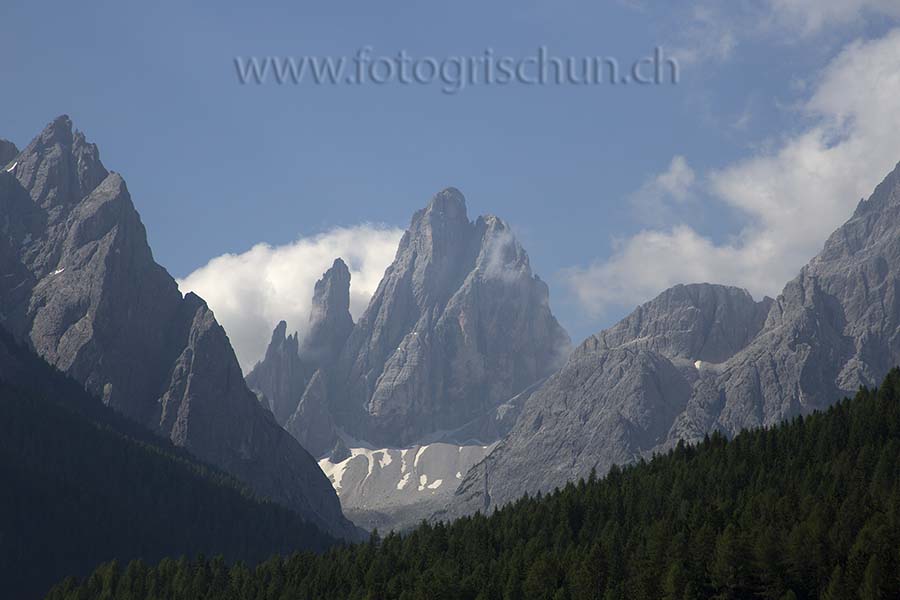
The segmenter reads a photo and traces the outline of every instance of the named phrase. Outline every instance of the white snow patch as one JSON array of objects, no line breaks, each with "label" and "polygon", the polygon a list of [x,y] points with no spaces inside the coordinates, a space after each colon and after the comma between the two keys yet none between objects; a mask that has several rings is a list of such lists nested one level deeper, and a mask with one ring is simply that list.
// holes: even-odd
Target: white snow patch
[{"label": "white snow patch", "polygon": [[[344,504],[352,508],[369,506],[373,503],[383,507],[395,502],[397,506],[413,505],[425,498],[436,498],[452,491],[471,466],[485,455],[494,445],[459,446],[442,442],[413,446],[406,448],[378,448],[366,447],[364,442],[357,442],[350,449],[350,457],[336,464],[328,458],[324,458],[318,463]],[[386,468],[399,459],[400,463],[395,471]],[[368,467],[363,469],[361,461],[364,456]],[[453,485],[443,486],[444,482],[453,482]]]},{"label": "white snow patch", "polygon": [[395,487],[399,490],[403,490],[408,483],[412,473],[407,470],[407,465],[406,456],[410,449],[401,449],[400,453],[401,465],[401,473],[402,477]]},{"label": "white snow patch", "polygon": [[319,461],[319,465],[322,470],[331,481],[338,496],[340,496],[342,478],[351,458],[336,464],[332,463],[327,458]]},{"label": "white snow patch", "polygon": [[14,164],[7,169],[6,170],[7,173],[14,171],[17,166],[18,162],[15,162]]},{"label": "white snow patch", "polygon": [[55,270],[52,274],[52,275],[56,275],[60,274],[65,271],[65,267]]},{"label": "white snow patch", "polygon": [[407,473],[407,465],[406,456],[409,451],[408,449],[402,449],[400,454],[401,462],[401,473]]},{"label": "white snow patch", "polygon": [[392,460],[387,449],[377,450],[372,450],[368,448],[352,448],[350,457],[338,463],[333,463],[327,458],[322,459],[318,463],[321,469],[332,482],[336,491],[340,496],[341,484],[344,473],[349,465],[349,463],[359,456],[365,457],[367,464],[367,473],[363,483],[372,475],[374,469],[374,465],[377,460],[382,468],[388,465]]},{"label": "white snow patch", "polygon": [[417,450],[414,461],[414,467],[417,467],[420,457],[429,446],[427,445],[423,445]]}]

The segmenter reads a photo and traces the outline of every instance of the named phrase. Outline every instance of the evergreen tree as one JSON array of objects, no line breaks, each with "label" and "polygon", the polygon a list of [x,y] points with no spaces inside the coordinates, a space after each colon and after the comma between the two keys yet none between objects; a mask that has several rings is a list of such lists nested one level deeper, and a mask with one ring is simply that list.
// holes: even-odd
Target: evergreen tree
[{"label": "evergreen tree", "polygon": [[226,599],[255,600],[320,600],[519,599],[574,600],[752,598],[779,600],[900,598],[900,472],[896,453],[900,446],[900,370],[893,370],[879,390],[864,390],[828,410],[766,430],[746,431],[730,441],[715,433],[693,448],[683,444],[651,461],[613,470],[604,478],[591,478],[545,495],[523,498],[487,516],[475,515],[450,523],[425,523],[404,535],[372,536],[368,542],[332,548],[323,554],[299,553],[250,566],[240,563],[229,566],[223,559],[163,560],[155,566],[131,562],[123,573],[116,563],[108,563],[80,582],[67,578],[50,592],[48,600],[80,600],[131,595],[136,600]]}]

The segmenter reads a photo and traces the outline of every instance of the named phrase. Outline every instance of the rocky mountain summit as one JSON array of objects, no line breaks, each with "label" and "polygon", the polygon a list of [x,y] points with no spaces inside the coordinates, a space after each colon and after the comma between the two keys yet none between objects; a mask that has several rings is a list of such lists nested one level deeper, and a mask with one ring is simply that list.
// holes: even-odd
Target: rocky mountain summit
[{"label": "rocky mountain summit", "polygon": [[[416,213],[364,314],[354,325],[349,313],[349,272],[339,259],[316,286],[309,330],[301,342],[286,334],[286,324],[278,324],[264,359],[246,377],[251,387],[270,401],[276,417],[322,464],[340,493],[344,509],[366,525],[385,528],[410,526],[448,502],[465,472],[511,429],[526,399],[560,365],[571,348],[569,337],[550,312],[548,286],[532,273],[527,254],[503,221],[491,215],[469,221],[464,196],[450,187],[434,196],[425,208]],[[421,457],[427,447],[428,460],[408,462],[405,457]]]},{"label": "rocky mountain summit", "polygon": [[[405,447],[439,432],[447,433],[468,426],[468,431],[504,433],[512,423],[494,413],[506,402],[556,370],[570,349],[570,339],[550,312],[547,285],[532,274],[527,255],[506,224],[492,215],[469,221],[463,195],[451,187],[434,196],[426,207],[416,213],[365,313],[354,326],[349,314],[349,273],[339,260],[316,286],[311,325],[299,351],[301,364],[311,360],[305,356],[325,357],[317,363],[321,370],[307,369],[302,386],[291,379],[297,354],[279,324],[265,358],[247,377],[249,384],[271,399],[279,421],[290,411],[281,406],[297,407],[285,426],[317,456],[332,449],[340,437],[365,441],[377,447]],[[289,388],[289,400],[281,399]]]},{"label": "rocky mountain summit", "polygon": [[450,515],[504,504],[527,492],[547,491],[596,470],[602,474],[614,464],[625,464],[671,447],[679,440],[696,441],[713,430],[733,435],[745,428],[766,426],[825,407],[856,391],[860,385],[873,386],[900,360],[900,166],[858,207],[850,220],[830,236],[823,249],[776,298],[754,302],[745,291],[710,285],[676,286],[636,310],[617,325],[584,341],[562,368],[528,399],[513,431],[460,484]]},{"label": "rocky mountain summit", "polygon": [[381,445],[406,446],[435,431],[451,431],[492,410],[557,369],[570,349],[570,339],[550,311],[548,287],[532,273],[528,257],[506,223],[492,215],[468,221],[464,196],[452,187],[434,196],[427,207],[416,213],[400,243],[397,254],[341,353],[335,379],[339,387],[333,405],[338,424],[354,436]]},{"label": "rocky mountain summit", "polygon": [[356,532],[343,516],[336,495],[310,455],[279,427],[246,386],[229,340],[203,300],[194,294],[181,295],[173,278],[154,261],[144,229],[122,176],[103,167],[98,149],[63,116],[51,122],[0,174],[0,267],[3,283],[0,292],[0,324],[58,368],[80,382],[103,402],[249,484],[259,494],[291,507],[328,532],[345,537]]}]

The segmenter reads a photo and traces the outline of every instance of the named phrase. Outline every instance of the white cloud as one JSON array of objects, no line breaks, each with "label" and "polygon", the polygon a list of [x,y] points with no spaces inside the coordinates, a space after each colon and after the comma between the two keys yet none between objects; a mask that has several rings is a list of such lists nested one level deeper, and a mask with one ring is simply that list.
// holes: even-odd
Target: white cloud
[{"label": "white cloud", "polygon": [[351,270],[351,312],[356,319],[361,315],[395,254],[402,230],[383,226],[361,225],[356,227],[338,228],[281,246],[272,246],[261,242],[242,254],[226,254],[213,259],[178,282],[182,292],[193,291],[205,299],[228,334],[243,369],[246,373],[264,353],[275,324],[281,320],[286,320],[290,331],[299,330],[302,338],[306,325],[315,283],[332,264],[335,258],[341,257]]},{"label": "white cloud", "polygon": [[675,156],[670,163],[669,169],[654,180],[653,185],[661,191],[668,194],[678,201],[682,201],[686,199],[695,179],[694,171],[690,168],[685,157],[681,156]]},{"label": "white cloud", "polygon": [[696,176],[685,157],[678,155],[671,160],[668,170],[649,179],[629,199],[641,220],[646,223],[656,225],[663,223],[670,222],[675,218],[677,209],[686,207],[693,198]]},{"label": "white cloud", "polygon": [[785,282],[795,275],[801,266],[819,250],[826,237],[850,216],[859,199],[867,196],[900,159],[900,111],[896,110],[900,89],[900,28],[877,40],[851,43],[826,67],[802,109],[812,124],[805,131],[780,141],[773,149],[707,174],[702,181],[711,198],[739,211],[746,218],[741,233],[727,243],[717,244],[685,224],[666,230],[646,230],[615,243],[612,258],[568,271],[568,281],[579,299],[595,314],[603,314],[608,308],[630,306],[647,299],[673,284],[704,281],[737,285],[749,289],[755,296],[777,294]]}]

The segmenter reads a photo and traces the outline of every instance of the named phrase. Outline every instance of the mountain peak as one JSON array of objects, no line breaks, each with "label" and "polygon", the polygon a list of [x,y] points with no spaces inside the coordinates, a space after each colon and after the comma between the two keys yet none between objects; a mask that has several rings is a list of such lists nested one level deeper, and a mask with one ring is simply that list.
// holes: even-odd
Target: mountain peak
[{"label": "mountain peak", "polygon": [[601,348],[609,350],[626,348],[650,350],[661,354],[669,359],[679,358],[717,363],[725,361],[749,344],[764,326],[767,315],[773,302],[772,298],[765,298],[758,302],[743,288],[708,283],[676,284],[653,299],[641,305],[616,325],[590,338],[584,345],[590,352]]},{"label": "mountain peak", "polygon": [[348,267],[341,257],[337,257],[333,262],[331,269],[335,270],[339,270],[346,271],[349,276],[349,269]]},{"label": "mountain peak", "polygon": [[102,164],[97,146],[87,141],[81,132],[73,132],[72,120],[65,114],[51,121],[29,144],[20,154],[15,174],[24,188],[28,189],[34,202],[44,208],[74,205],[88,195],[110,174]]},{"label": "mountain peak", "polygon": [[427,210],[434,211],[434,210],[460,212],[466,214],[466,203],[464,195],[455,187],[447,187],[434,195],[428,203]]},{"label": "mountain peak", "polygon": [[316,303],[317,298],[325,299],[321,295],[329,293],[340,296],[342,296],[343,288],[347,288],[348,295],[351,276],[349,268],[339,256],[334,261],[332,265],[323,275],[321,279],[317,281],[315,288],[313,302]]},{"label": "mountain peak", "polygon": [[476,222],[476,230],[481,232],[481,246],[479,255],[476,261],[476,267],[481,269],[486,277],[497,277],[524,276],[531,280],[532,276],[529,258],[524,249],[518,241],[509,225],[499,218],[493,215],[480,216]]},{"label": "mountain peak", "polygon": [[344,404],[339,409],[353,417],[340,424],[350,434],[373,443],[406,444],[439,430],[451,431],[489,411],[550,373],[557,366],[560,347],[567,350],[571,340],[550,312],[546,285],[532,277],[526,254],[505,223],[495,216],[480,217],[474,223],[468,219],[464,197],[456,188],[447,188],[434,195],[425,208],[417,212],[380,284],[342,351],[337,379],[343,387],[332,395]]},{"label": "mountain peak", "polygon": [[47,125],[45,127],[38,137],[47,141],[58,141],[70,144],[73,136],[73,123],[69,116],[64,114],[57,117]]},{"label": "mountain peak", "polygon": [[270,346],[278,342],[283,342],[286,338],[286,333],[287,325],[286,321],[282,320],[276,325],[271,338]]},{"label": "mountain peak", "polygon": [[341,258],[337,258],[330,269],[325,272],[320,280],[316,282],[309,319],[309,328],[303,344],[303,356],[317,365],[323,359],[335,359],[354,324],[349,309],[349,298],[351,275],[348,267]]},{"label": "mountain peak", "polygon": [[491,230],[505,230],[509,228],[507,224],[500,218],[492,214],[479,216],[478,221],[483,223],[486,229]]},{"label": "mountain peak", "polygon": [[434,231],[437,238],[441,238],[441,231],[454,232],[460,232],[468,228],[470,224],[467,214],[466,202],[462,193],[455,188],[449,187],[439,192],[433,196],[425,207],[414,214],[409,231],[414,234],[427,234]]},{"label": "mountain peak", "polygon": [[900,162],[895,167],[878,185],[870,196],[866,199],[862,199],[858,205],[853,215],[853,219],[875,211],[881,210],[892,204],[900,204]]},{"label": "mountain peak", "polygon": [[315,284],[312,309],[310,315],[310,326],[314,325],[317,320],[325,316],[332,311],[349,314],[349,291],[351,276],[349,269],[341,258],[337,258],[332,265]]},{"label": "mountain peak", "polygon": [[826,241],[822,250],[808,265],[809,269],[818,270],[823,269],[828,264],[836,265],[862,252],[881,254],[893,254],[887,247],[893,245],[897,237],[898,223],[900,223],[900,163],[879,184],[869,197],[859,202],[851,218],[832,234]]}]

